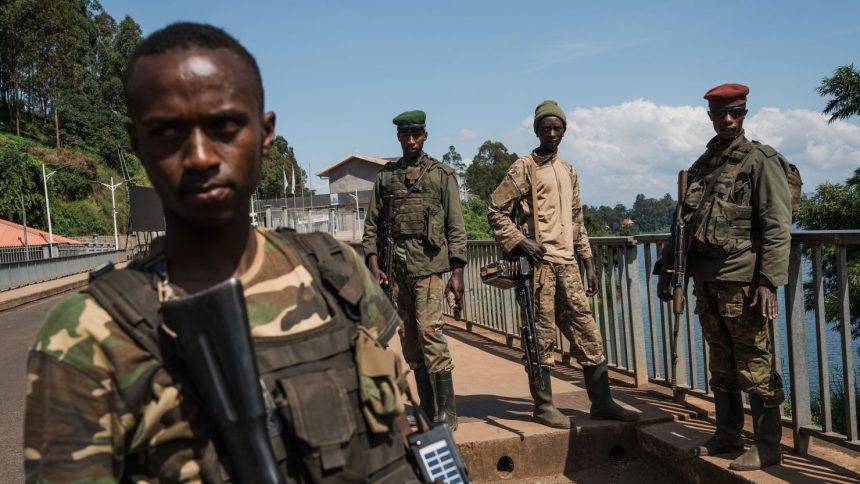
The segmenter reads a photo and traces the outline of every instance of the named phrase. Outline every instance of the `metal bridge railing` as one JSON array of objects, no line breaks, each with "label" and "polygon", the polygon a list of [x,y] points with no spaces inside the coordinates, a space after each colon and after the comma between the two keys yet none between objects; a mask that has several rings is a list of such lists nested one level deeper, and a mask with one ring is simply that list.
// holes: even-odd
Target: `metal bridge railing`
[{"label": "metal bridge railing", "polygon": [[0,264],[0,291],[42,282],[92,270],[105,262],[110,261],[117,263],[127,259],[127,251],[102,251],[87,254],[11,263]]},{"label": "metal bridge railing", "polygon": [[[792,427],[796,451],[808,452],[811,436],[859,451],[854,358],[860,346],[851,336],[851,309],[849,305],[849,291],[860,291],[860,287],[849,287],[847,251],[860,247],[860,230],[793,232],[788,284],[779,291],[780,317],[773,322],[775,365],[780,368],[790,397],[790,416],[785,421]],[[609,365],[633,377],[637,387],[650,383],[668,386],[671,364],[670,344],[672,314],[670,304],[657,299],[657,277],[649,274],[668,234],[656,234],[631,237],[591,237],[594,263],[600,286],[591,301],[594,316],[604,338],[604,348]],[[468,326],[476,325],[505,335],[509,345],[518,339],[519,315],[513,292],[486,286],[480,282],[479,267],[501,257],[499,246],[494,241],[469,241],[467,249],[469,262],[465,272],[466,293],[462,317]],[[695,297],[690,283],[678,346],[678,387],[708,399],[712,396],[708,381],[708,349],[693,313]],[[830,393],[833,367],[840,373],[845,391],[844,412],[845,434],[834,433]],[[838,332],[829,327],[824,315],[825,296],[835,298],[839,305]],[[556,342],[564,364],[570,362],[569,343],[558,332]],[[813,395],[810,382],[814,382],[820,408],[819,425],[812,425]],[[832,268],[836,282],[833,288],[825,285],[823,267]],[[808,312],[804,297],[804,283],[808,280],[811,305]],[[838,346],[827,342],[838,337]]]}]

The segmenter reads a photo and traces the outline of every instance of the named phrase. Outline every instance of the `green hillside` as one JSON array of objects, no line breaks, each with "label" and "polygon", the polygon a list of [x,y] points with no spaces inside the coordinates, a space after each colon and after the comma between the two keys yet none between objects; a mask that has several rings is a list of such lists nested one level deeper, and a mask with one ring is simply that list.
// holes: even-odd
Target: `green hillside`
[{"label": "green hillside", "polygon": [[[127,60],[142,37],[141,27],[129,15],[119,21],[110,16],[96,0],[11,0],[0,3],[0,174],[0,218],[22,223],[25,210],[29,226],[47,230],[46,208],[42,176],[43,164],[47,173],[58,170],[48,181],[52,223],[55,233],[74,236],[112,233],[110,190],[96,182],[109,183],[110,179],[138,185],[148,185],[145,172],[131,150],[124,128],[128,120],[124,99],[122,80]],[[296,170],[297,177],[306,182],[307,174],[298,166],[293,149],[284,138],[278,136],[271,154],[265,162],[258,197],[267,198],[283,197],[283,174]],[[123,234],[128,226],[128,204],[124,187],[117,191],[118,224]]]}]

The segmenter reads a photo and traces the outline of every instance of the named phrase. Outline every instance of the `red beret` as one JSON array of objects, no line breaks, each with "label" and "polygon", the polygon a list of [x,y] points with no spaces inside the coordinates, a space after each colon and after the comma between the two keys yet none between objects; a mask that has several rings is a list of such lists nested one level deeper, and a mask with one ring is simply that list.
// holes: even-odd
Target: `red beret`
[{"label": "red beret", "polygon": [[720,108],[740,105],[745,103],[749,88],[745,85],[731,83],[733,84],[723,84],[713,88],[704,94],[704,99],[708,100],[710,108]]}]

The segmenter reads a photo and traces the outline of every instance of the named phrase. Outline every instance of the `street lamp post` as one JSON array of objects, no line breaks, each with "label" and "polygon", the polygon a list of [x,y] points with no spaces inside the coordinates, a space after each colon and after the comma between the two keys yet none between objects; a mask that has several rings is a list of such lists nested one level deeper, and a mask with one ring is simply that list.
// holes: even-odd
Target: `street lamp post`
[{"label": "street lamp post", "polygon": [[52,224],[50,210],[50,205],[47,184],[47,179],[51,176],[55,174],[58,170],[53,170],[50,174],[46,175],[45,165],[43,162],[42,166],[43,182],[45,200],[46,204],[47,218],[49,233],[49,252],[53,258],[53,239]]},{"label": "street lamp post", "polygon": [[359,206],[358,191],[359,190],[355,189],[355,194],[350,193],[349,196],[354,198],[356,206],[355,211],[354,221],[353,228],[353,239],[356,240],[358,239],[358,234],[359,218],[360,220],[359,213]]},{"label": "street lamp post", "polygon": [[114,179],[111,175],[110,184],[108,184],[101,182],[96,182],[106,187],[111,190],[112,206],[113,224],[115,244],[115,250],[119,250],[118,243],[117,217],[117,212],[115,202],[115,190],[119,187],[124,184],[124,182],[114,183]]}]

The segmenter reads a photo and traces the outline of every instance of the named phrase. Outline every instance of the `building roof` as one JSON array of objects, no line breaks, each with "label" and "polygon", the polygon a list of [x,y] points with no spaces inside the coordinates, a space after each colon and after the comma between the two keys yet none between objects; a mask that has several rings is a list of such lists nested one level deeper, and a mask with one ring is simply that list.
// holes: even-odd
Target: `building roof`
[{"label": "building roof", "polygon": [[[0,219],[0,247],[24,247],[24,226],[4,219]],[[27,226],[27,241],[29,246],[36,246],[48,244],[50,239],[48,232],[32,228]],[[78,241],[58,235],[54,233],[53,238],[55,244],[81,244]]]},{"label": "building roof", "polygon": [[319,177],[327,178],[332,170],[354,159],[362,160],[382,166],[390,162],[395,161],[400,158],[382,158],[369,155],[357,154],[351,154],[324,169],[315,175]]}]

